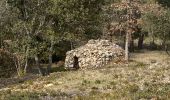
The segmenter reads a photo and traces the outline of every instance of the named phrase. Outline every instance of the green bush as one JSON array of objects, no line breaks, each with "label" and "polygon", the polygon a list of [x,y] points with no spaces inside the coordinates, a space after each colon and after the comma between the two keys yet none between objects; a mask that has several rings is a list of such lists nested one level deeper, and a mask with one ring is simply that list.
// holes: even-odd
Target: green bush
[{"label": "green bush", "polygon": [[12,76],[15,72],[16,74],[16,71],[14,59],[15,56],[8,52],[4,50],[0,49],[0,78],[4,77],[5,78]]}]

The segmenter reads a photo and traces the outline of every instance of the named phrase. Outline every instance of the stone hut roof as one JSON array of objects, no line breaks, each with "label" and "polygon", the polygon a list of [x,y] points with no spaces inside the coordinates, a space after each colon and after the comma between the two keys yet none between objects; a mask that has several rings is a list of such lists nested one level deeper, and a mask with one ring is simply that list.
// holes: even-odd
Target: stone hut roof
[{"label": "stone hut roof", "polygon": [[[66,53],[65,66],[67,68],[73,68],[77,66],[80,68],[99,67],[101,67],[107,64],[111,61],[118,60],[122,60],[124,57],[124,50],[119,46],[113,43],[108,40],[89,40],[88,43],[80,47],[73,50],[69,51]],[[76,60],[78,61],[75,61]]]}]

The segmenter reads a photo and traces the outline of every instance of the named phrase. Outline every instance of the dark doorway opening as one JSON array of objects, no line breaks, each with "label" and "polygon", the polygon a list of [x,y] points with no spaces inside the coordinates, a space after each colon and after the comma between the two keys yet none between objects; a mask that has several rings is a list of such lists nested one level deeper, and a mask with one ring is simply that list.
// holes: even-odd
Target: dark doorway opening
[{"label": "dark doorway opening", "polygon": [[77,56],[74,56],[74,63],[73,68],[75,69],[79,69],[79,65],[78,58]]}]

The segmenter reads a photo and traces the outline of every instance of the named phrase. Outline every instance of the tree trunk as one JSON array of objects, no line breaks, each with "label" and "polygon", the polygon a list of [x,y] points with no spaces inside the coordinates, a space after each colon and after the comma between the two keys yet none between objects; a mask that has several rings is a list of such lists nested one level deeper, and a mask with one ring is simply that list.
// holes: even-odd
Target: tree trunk
[{"label": "tree trunk", "polygon": [[126,41],[126,34],[123,38],[123,49],[125,49]]},{"label": "tree trunk", "polygon": [[2,48],[2,42],[3,44],[2,39],[2,35],[0,33],[0,48]]},{"label": "tree trunk", "polygon": [[168,46],[166,42],[166,39],[164,38],[162,43],[162,47],[167,54],[170,55],[170,53],[168,51]]},{"label": "tree trunk", "polygon": [[17,72],[18,76],[20,77],[21,76],[20,73],[19,66],[18,59],[14,57],[14,59],[13,57],[15,65]]},{"label": "tree trunk", "polygon": [[47,67],[47,74],[49,75],[51,72],[52,62],[52,58],[53,46],[53,40],[51,40],[51,44],[49,57],[49,65]]},{"label": "tree trunk", "polygon": [[28,64],[28,58],[29,52],[29,48],[28,46],[26,52],[26,56],[25,61],[26,59],[24,70],[24,74],[28,73],[27,72]]},{"label": "tree trunk", "polygon": [[73,43],[71,39],[70,43],[71,49],[72,51],[74,47],[73,48]]},{"label": "tree trunk", "polygon": [[144,38],[144,34],[141,34],[138,41],[138,49],[143,49],[143,44]]},{"label": "tree trunk", "polygon": [[129,47],[128,49],[129,45],[129,33],[127,31],[126,36],[125,49],[125,59],[128,63],[129,59]]},{"label": "tree trunk", "polygon": [[152,44],[155,44],[155,38],[153,30],[151,31],[152,33],[151,32],[152,35]]},{"label": "tree trunk", "polygon": [[162,44],[162,47],[166,52],[167,48],[166,39],[164,37]]},{"label": "tree trunk", "polygon": [[52,54],[49,54],[49,65],[47,67],[47,74],[49,75],[51,73],[52,61]]},{"label": "tree trunk", "polygon": [[35,60],[37,68],[38,68],[39,74],[43,76],[44,75],[42,71],[42,68],[40,66],[39,59],[38,55],[35,55]]},{"label": "tree trunk", "polygon": [[163,42],[163,44],[162,42],[163,46],[164,50],[167,51],[167,42],[166,44],[167,40],[166,33],[164,30],[163,39],[162,38]]},{"label": "tree trunk", "polygon": [[128,51],[133,52],[134,52],[134,40],[132,38],[130,41],[130,50]]},{"label": "tree trunk", "polygon": [[24,70],[24,74],[28,73],[27,72],[28,64],[28,58],[26,58],[26,60]]}]

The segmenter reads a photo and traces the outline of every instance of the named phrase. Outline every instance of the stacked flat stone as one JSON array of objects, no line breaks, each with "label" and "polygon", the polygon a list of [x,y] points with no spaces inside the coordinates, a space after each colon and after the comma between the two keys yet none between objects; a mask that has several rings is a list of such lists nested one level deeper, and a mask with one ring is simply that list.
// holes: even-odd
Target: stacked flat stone
[{"label": "stacked flat stone", "polygon": [[77,57],[78,59],[79,68],[87,68],[91,67],[94,68],[98,67],[102,67],[106,65],[110,62],[123,60],[124,56],[124,50],[119,46],[113,43],[108,40],[89,40],[87,44],[78,48],[75,49],[67,52],[66,54],[65,65],[66,68],[73,68],[74,66],[74,57]]}]

